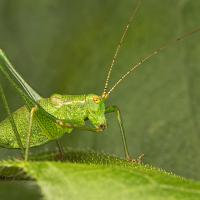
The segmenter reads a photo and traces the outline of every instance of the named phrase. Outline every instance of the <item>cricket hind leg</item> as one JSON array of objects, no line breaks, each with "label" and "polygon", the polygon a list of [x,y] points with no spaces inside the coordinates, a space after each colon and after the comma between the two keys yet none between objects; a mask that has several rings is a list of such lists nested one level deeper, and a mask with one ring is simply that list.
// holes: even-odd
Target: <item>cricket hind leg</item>
[{"label": "cricket hind leg", "polygon": [[25,155],[24,155],[25,153],[24,148],[22,143],[20,135],[17,129],[17,127],[14,120],[13,116],[9,107],[9,106],[5,93],[1,84],[0,82],[0,95],[2,99],[3,103],[4,106],[8,115],[13,131],[15,137],[19,147],[20,147],[22,154],[23,158]]},{"label": "cricket hind leg", "polygon": [[104,113],[109,113],[113,112],[116,113],[117,117],[117,120],[119,125],[122,138],[123,145],[124,149],[125,157],[128,161],[139,163],[143,162],[142,161],[142,157],[143,159],[144,154],[143,154],[136,159],[132,159],[129,153],[129,151],[127,143],[126,135],[124,129],[121,113],[118,107],[116,106],[111,106],[107,108],[106,107],[106,112]]}]

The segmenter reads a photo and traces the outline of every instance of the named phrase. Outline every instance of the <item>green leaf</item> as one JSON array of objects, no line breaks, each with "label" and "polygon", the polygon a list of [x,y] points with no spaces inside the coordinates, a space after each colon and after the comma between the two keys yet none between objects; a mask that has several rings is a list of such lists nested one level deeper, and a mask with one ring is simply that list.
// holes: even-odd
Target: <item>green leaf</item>
[{"label": "green leaf", "polygon": [[158,200],[196,200],[200,199],[200,183],[188,180],[182,178],[155,168],[148,166],[131,163],[130,162],[113,157],[101,154],[81,152],[69,152],[65,154],[65,162],[52,161],[59,155],[55,154],[41,154],[36,161],[25,162],[21,161],[5,161],[0,163],[0,171],[1,177],[15,177],[15,179],[20,180],[24,179],[32,181],[34,179],[38,184],[45,199],[51,200],[57,200],[68,199],[72,200],[109,199],[117,199]]}]

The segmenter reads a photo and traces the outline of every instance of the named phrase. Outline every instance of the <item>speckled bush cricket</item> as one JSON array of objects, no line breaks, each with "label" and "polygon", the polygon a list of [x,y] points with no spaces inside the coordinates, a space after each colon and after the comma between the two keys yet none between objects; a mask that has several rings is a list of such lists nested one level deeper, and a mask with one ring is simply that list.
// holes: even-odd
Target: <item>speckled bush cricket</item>
[{"label": "speckled bush cricket", "polygon": [[[95,94],[81,95],[66,95],[54,94],[48,98],[43,98],[29,86],[17,72],[11,64],[4,53],[0,49],[0,72],[12,85],[23,99],[26,104],[13,113],[11,113],[3,88],[0,81],[0,93],[4,107],[9,117],[0,123],[0,146],[6,148],[20,148],[24,154],[24,157],[26,161],[28,160],[29,148],[32,147],[42,145],[52,140],[56,140],[66,133],[70,133],[74,129],[78,129],[99,132],[103,131],[107,126],[105,114],[114,112],[117,116],[118,123],[120,128],[124,149],[126,159],[131,160],[128,149],[122,120],[119,108],[115,106],[106,107],[106,101],[114,89],[132,72],[137,68],[142,65],[142,63],[148,60],[171,44],[178,42],[195,33],[200,32],[200,28],[187,33],[175,39],[170,41],[153,51],[134,65],[124,74],[121,77],[112,87],[108,88],[112,70],[115,63],[122,44],[127,34],[130,25],[136,14],[140,4],[139,0],[126,26],[115,52],[110,66],[108,72],[103,92],[100,96]],[[92,127],[85,124],[88,119],[91,123]]]}]

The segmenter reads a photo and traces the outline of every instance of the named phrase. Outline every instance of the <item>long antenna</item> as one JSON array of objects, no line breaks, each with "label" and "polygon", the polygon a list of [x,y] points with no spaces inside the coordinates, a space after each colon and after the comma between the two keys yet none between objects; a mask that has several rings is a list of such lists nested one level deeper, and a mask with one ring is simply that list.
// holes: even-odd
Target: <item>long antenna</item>
[{"label": "long antenna", "polygon": [[131,23],[135,17],[138,10],[140,6],[141,0],[138,0],[137,4],[132,13],[128,21],[127,25],[126,25],[121,38],[114,54],[113,59],[109,67],[109,69],[106,80],[103,93],[102,96],[103,97],[107,95],[107,91],[108,85],[110,78],[113,67],[116,62],[117,57],[122,45],[124,40],[126,36]]},{"label": "long antenna", "polygon": [[153,57],[153,56],[158,54],[159,53],[167,47],[174,43],[180,42],[181,41],[187,37],[188,37],[196,33],[200,32],[200,28],[199,28],[197,29],[196,29],[192,31],[188,32],[181,36],[175,39],[171,40],[158,48],[157,49],[153,51],[145,57],[141,59],[138,63],[134,64],[129,70],[128,72],[127,72],[123,75],[121,77],[113,86],[106,95],[109,96],[110,94],[116,87],[117,86],[133,71],[141,65],[146,61]]}]

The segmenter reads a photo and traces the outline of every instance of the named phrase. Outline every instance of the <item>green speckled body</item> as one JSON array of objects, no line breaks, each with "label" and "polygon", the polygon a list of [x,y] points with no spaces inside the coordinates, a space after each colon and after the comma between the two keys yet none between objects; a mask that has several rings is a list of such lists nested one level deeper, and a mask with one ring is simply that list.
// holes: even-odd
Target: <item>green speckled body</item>
[{"label": "green speckled body", "polygon": [[[105,110],[105,106],[103,101],[99,102],[98,103],[94,101],[94,97],[98,98],[98,96],[93,94],[85,95],[63,95],[55,94],[48,98],[43,98],[38,101],[39,105],[47,112],[52,115],[59,120],[63,120],[67,123],[73,126],[73,128],[69,127],[63,127],[58,123],[53,123],[48,117],[44,117],[40,111],[36,111],[36,117],[33,117],[33,125],[32,129],[30,145],[31,147],[38,146],[60,137],[66,133],[70,133],[73,129],[75,127],[79,128],[85,126],[85,120],[89,119],[91,123],[94,127],[99,128],[102,124],[106,125]],[[30,113],[26,106],[23,106],[16,111],[12,114],[23,144],[25,147],[27,135],[29,127],[30,117]],[[0,146],[8,148],[19,148],[18,144],[15,137],[11,124],[8,118],[0,123]]]}]

